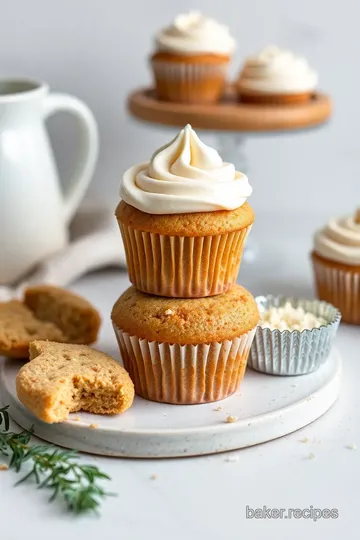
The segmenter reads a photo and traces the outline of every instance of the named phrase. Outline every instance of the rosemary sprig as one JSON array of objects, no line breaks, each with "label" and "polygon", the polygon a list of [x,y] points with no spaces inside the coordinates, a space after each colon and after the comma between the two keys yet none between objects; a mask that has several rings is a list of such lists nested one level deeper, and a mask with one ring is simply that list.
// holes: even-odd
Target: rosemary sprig
[{"label": "rosemary sprig", "polygon": [[110,480],[109,476],[99,470],[97,466],[81,465],[75,461],[79,456],[75,451],[57,449],[51,446],[39,445],[29,445],[33,429],[27,430],[17,433],[9,431],[10,425],[10,419],[7,406],[0,409],[0,454],[11,457],[9,467],[14,469],[17,473],[21,471],[24,464],[30,461],[32,468],[26,475],[18,481],[17,485],[33,477],[39,488],[49,488],[52,492],[50,502],[54,501],[58,496],[62,496],[69,510],[75,514],[79,514],[98,510],[101,499],[112,494],[106,492],[98,485],[97,480]]}]

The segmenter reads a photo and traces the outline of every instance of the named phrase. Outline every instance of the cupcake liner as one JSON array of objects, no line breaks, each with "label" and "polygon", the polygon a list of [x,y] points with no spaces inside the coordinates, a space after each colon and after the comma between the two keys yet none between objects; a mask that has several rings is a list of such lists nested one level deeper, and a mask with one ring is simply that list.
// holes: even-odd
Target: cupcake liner
[{"label": "cupcake liner", "polygon": [[157,94],[160,99],[171,101],[189,103],[210,103],[218,100],[223,90],[226,79],[229,62],[213,63],[201,63],[197,64],[193,63],[152,60],[152,65],[155,77]]},{"label": "cupcake liner", "polygon": [[293,307],[301,307],[307,311],[325,319],[329,323],[324,326],[310,330],[281,331],[258,327],[255,336],[251,349],[248,362],[249,368],[268,374],[289,376],[306,374],[316,371],[326,360],[329,354],[332,342],[340,322],[341,314],[335,307],[328,303],[315,300],[300,300],[281,296],[275,297],[270,295],[256,298],[260,312],[275,307],[283,306],[286,302],[290,302]]},{"label": "cupcake liner", "polygon": [[219,235],[199,237],[184,237],[163,235],[141,231],[119,222],[125,248],[129,277],[134,286],[143,292],[161,296],[190,298],[211,296],[222,293],[229,289],[236,280],[246,239],[250,231],[251,226],[238,231]]},{"label": "cupcake liner", "polygon": [[236,391],[244,375],[250,347],[255,333],[255,328],[242,336],[216,343],[192,345],[188,344],[184,345],[154,342],[139,338],[123,331],[113,324],[124,365],[134,383],[136,394],[142,397],[153,401],[177,404],[193,404],[211,402],[225,398]]},{"label": "cupcake liner", "polygon": [[348,271],[336,267],[328,266],[316,257],[313,257],[313,264],[315,276],[315,283],[318,297],[323,300],[337,306],[341,313],[343,322],[354,324],[360,324],[360,273],[352,271]]}]

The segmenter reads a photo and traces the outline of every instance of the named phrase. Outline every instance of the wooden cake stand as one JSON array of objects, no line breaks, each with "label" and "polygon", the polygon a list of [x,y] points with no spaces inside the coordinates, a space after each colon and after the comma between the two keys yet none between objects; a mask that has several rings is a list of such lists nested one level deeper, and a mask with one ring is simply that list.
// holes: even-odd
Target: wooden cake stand
[{"label": "wooden cake stand", "polygon": [[226,91],[223,98],[219,103],[206,105],[196,104],[185,104],[162,101],[158,100],[154,90],[146,88],[134,91],[128,98],[128,109],[133,116],[141,120],[156,124],[182,127],[189,122],[193,128],[213,131],[258,132],[288,131],[312,127],[323,123],[330,118],[332,107],[330,97],[322,93],[316,93],[308,102],[301,104],[279,106],[246,104],[239,102],[233,89],[229,87]]}]

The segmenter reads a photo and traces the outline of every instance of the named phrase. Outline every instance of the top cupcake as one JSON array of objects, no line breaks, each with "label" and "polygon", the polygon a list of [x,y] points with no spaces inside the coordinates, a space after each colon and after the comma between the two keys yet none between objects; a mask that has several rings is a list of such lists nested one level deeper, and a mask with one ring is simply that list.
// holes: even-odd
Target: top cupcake
[{"label": "top cupcake", "polygon": [[248,58],[239,77],[238,86],[240,93],[255,93],[259,94],[291,96],[292,95],[307,95],[313,92],[317,85],[318,81],[318,75],[309,65],[307,60],[303,57],[297,56],[290,51],[274,46],[269,46],[264,49],[257,55]]},{"label": "top cupcake", "polygon": [[120,190],[120,196],[128,204],[143,212],[150,214],[180,214],[204,212],[212,212],[222,210],[233,210],[242,206],[251,194],[252,189],[245,174],[235,170],[235,165],[223,161],[217,151],[202,142],[189,124],[170,142],[155,152],[149,161],[129,168],[124,174]]},{"label": "top cupcake", "polygon": [[193,11],[186,14],[179,14],[170,25],[159,32],[156,36],[155,41],[157,51],[183,55],[212,54],[216,54],[230,56],[233,52],[235,48],[235,41],[230,34],[229,29],[224,25],[211,18],[207,17],[196,11]]}]

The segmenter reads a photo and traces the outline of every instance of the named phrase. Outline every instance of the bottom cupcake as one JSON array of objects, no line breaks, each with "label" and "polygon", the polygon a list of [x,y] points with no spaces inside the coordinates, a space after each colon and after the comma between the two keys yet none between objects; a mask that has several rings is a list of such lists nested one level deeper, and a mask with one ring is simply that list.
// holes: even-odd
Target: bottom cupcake
[{"label": "bottom cupcake", "polygon": [[226,398],[237,390],[245,372],[249,352],[259,318],[258,308],[252,295],[241,286],[236,285],[227,292],[219,296],[196,299],[178,299],[150,296],[131,287],[118,299],[113,308],[111,316],[125,368],[129,373],[135,385],[135,392],[140,396],[150,400],[178,404],[191,404],[211,402]]}]

